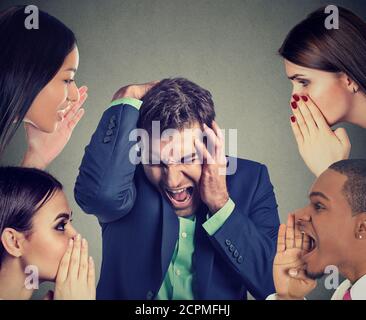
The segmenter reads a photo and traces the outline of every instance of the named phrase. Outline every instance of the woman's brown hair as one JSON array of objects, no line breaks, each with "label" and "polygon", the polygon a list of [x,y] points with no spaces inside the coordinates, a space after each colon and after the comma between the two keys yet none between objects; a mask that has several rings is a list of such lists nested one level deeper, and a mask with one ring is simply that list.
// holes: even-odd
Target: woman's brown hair
[{"label": "woman's brown hair", "polygon": [[359,90],[366,93],[366,23],[359,17],[350,11],[342,7],[338,7],[339,15],[339,29],[326,29],[325,22],[329,14],[325,13],[325,6],[311,13],[305,20],[298,24],[290,31],[279,50],[279,54],[287,60],[295,64],[305,67],[335,73],[342,72],[346,74],[359,86]]}]

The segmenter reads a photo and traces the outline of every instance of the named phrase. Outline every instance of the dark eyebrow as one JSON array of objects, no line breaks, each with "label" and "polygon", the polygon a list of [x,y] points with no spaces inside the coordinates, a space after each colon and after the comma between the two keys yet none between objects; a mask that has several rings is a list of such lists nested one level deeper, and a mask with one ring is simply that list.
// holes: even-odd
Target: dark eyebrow
[{"label": "dark eyebrow", "polygon": [[181,162],[183,163],[185,159],[193,158],[197,155],[196,154],[194,151],[193,153],[186,155],[181,158]]},{"label": "dark eyebrow", "polygon": [[288,77],[288,79],[293,80],[299,77],[304,76],[306,75],[300,74],[295,74],[292,76]]},{"label": "dark eyebrow", "polygon": [[72,216],[73,212],[71,210],[71,214],[67,213],[62,213],[58,214],[54,221],[59,220],[57,219],[63,218],[70,219]]},{"label": "dark eyebrow", "polygon": [[321,192],[311,192],[309,196],[309,198],[316,196],[322,197],[323,198],[329,201],[331,200],[325,195]]}]

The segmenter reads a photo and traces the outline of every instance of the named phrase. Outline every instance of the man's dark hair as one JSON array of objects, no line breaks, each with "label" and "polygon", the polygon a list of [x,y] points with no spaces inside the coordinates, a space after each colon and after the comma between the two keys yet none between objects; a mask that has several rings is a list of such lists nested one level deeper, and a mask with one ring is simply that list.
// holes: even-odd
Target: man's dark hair
[{"label": "man's dark hair", "polygon": [[160,121],[160,128],[161,132],[167,129],[176,129],[180,130],[189,127],[195,123],[199,123],[201,126],[205,123],[211,128],[212,122],[215,118],[214,103],[213,104],[211,93],[194,83],[184,78],[173,78],[169,79],[164,79],[151,89],[143,98],[143,103],[141,107],[139,119],[137,127],[151,132],[152,121]]},{"label": "man's dark hair", "polygon": [[328,168],[344,175],[348,178],[343,187],[343,192],[345,195],[354,215],[359,213],[366,212],[366,159],[351,159],[347,160],[342,160],[333,164]]}]

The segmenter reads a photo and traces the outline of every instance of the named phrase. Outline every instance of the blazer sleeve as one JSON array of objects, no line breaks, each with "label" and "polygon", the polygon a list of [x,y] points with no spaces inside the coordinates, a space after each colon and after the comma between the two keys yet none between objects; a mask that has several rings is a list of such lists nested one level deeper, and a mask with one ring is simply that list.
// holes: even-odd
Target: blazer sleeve
[{"label": "blazer sleeve", "polygon": [[85,149],[85,153],[79,168],[79,174],[76,181],[74,191],[75,200],[78,204],[86,213],[96,215],[100,223],[106,223],[114,221],[128,214],[133,206],[136,198],[136,190],[134,182],[135,164],[129,160],[130,150],[135,147],[136,141],[130,141],[129,136],[132,130],[135,129],[139,115],[138,109],[141,104],[124,103],[125,100],[115,102],[110,108],[105,111],[89,144]]},{"label": "blazer sleeve", "polygon": [[216,248],[227,261],[233,270],[239,274],[246,286],[249,292],[257,299],[264,299],[270,294],[275,292],[272,273],[279,225],[279,219],[274,191],[266,167],[261,164],[258,182],[249,207],[249,213],[241,210],[248,210],[242,207],[236,206],[221,228],[213,235],[210,238]]}]

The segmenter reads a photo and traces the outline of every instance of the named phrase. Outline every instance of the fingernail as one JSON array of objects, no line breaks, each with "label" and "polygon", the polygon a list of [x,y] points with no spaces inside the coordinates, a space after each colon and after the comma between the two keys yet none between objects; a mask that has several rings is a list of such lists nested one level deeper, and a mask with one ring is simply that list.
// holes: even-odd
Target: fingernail
[{"label": "fingernail", "polygon": [[81,235],[79,233],[76,238],[77,241],[80,241],[81,239]]},{"label": "fingernail", "polygon": [[305,102],[309,101],[308,100],[308,97],[304,96],[301,96],[302,100]]},{"label": "fingernail", "polygon": [[293,98],[296,102],[300,100],[300,97],[296,94],[295,94],[292,96]]},{"label": "fingernail", "polygon": [[86,239],[82,239],[82,246],[85,247],[86,247],[87,244]]},{"label": "fingernail", "polygon": [[296,277],[298,273],[299,272],[295,269],[290,269],[289,271],[289,275],[293,277]]},{"label": "fingernail", "polygon": [[89,262],[92,263],[95,261],[93,259],[90,255],[89,260]]},{"label": "fingernail", "polygon": [[294,102],[291,102],[291,105],[293,109],[296,109],[297,108],[297,104],[296,101],[292,101]]},{"label": "fingernail", "polygon": [[293,124],[296,120],[295,116],[291,116],[290,120],[291,118],[291,122],[293,122]]}]

